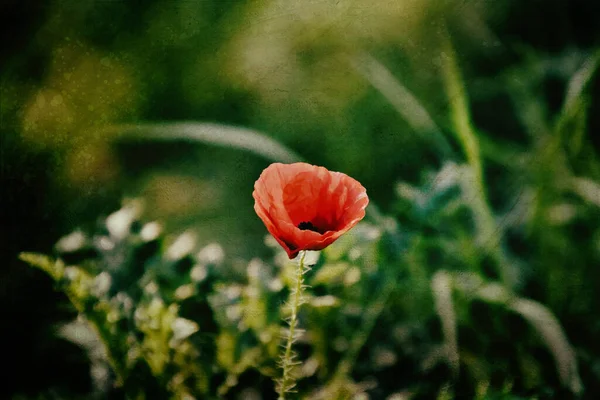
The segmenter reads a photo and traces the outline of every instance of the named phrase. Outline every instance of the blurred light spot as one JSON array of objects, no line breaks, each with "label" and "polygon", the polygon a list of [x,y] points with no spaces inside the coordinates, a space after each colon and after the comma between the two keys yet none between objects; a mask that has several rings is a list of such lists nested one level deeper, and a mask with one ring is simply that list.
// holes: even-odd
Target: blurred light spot
[{"label": "blurred light spot", "polygon": [[242,319],[238,322],[237,327],[237,329],[241,332],[248,330],[248,325],[246,324],[244,319]]},{"label": "blurred light spot", "polygon": [[103,236],[98,239],[97,240],[98,245],[101,249],[105,251],[109,251],[113,249],[115,245],[108,237],[104,236]]},{"label": "blurred light spot", "polygon": [[117,310],[111,309],[106,314],[106,320],[110,323],[115,323],[120,320],[122,316],[120,314]]},{"label": "blurred light spot", "polygon": [[311,305],[316,308],[338,306],[340,302],[338,298],[334,296],[330,295],[324,295],[326,296],[321,296],[315,297],[311,299]]},{"label": "blurred light spot", "polygon": [[78,230],[62,238],[58,241],[56,245],[56,249],[61,252],[67,253],[76,251],[84,247],[86,241],[86,237],[81,230]]},{"label": "blurred light spot", "polygon": [[94,285],[92,289],[92,294],[98,298],[102,297],[109,291],[111,284],[111,277],[109,273],[105,271],[103,271],[94,278]]},{"label": "blurred light spot", "polygon": [[172,322],[171,327],[173,331],[173,341],[180,341],[190,336],[194,333],[198,331],[199,329],[198,325],[194,322],[190,320],[183,318],[178,317]]},{"label": "blurred light spot", "polygon": [[80,275],[80,273],[77,267],[71,267],[73,266],[69,267],[66,267],[64,271],[64,275],[67,279],[71,281],[75,281]]},{"label": "blurred light spot", "polygon": [[90,369],[90,374],[96,388],[105,388],[110,384],[109,379],[110,372],[109,367],[105,363],[97,362],[92,362]]},{"label": "blurred light spot", "polygon": [[188,285],[183,285],[177,288],[174,294],[176,299],[180,300],[183,300],[192,297],[195,293],[195,286],[191,284],[186,284]]},{"label": "blurred light spot", "polygon": [[[389,217],[387,217],[382,220],[382,228],[386,230],[386,231],[390,231],[394,232],[398,230],[398,225],[397,221],[393,218]],[[368,238],[372,240],[378,239],[381,235],[381,231],[377,228],[373,227]]]},{"label": "blurred light spot", "polygon": [[273,278],[275,279],[270,280],[268,284],[268,288],[272,291],[277,292],[283,289],[283,284],[282,280],[278,278]]},{"label": "blurred light spot", "polygon": [[399,197],[421,206],[425,203],[426,199],[425,195],[422,191],[415,187],[405,182],[401,182],[396,185],[396,192]]},{"label": "blurred light spot", "polygon": [[100,345],[99,354],[103,353],[102,346],[94,330],[90,326],[88,321],[84,318],[78,317],[77,319],[60,327],[58,332],[60,336],[69,340],[83,347],[90,347],[95,344]]},{"label": "blurred light spot", "polygon": [[197,256],[198,260],[202,263],[207,264],[220,264],[223,260],[225,256],[224,250],[223,250],[222,246],[217,243],[211,243],[201,249]]},{"label": "blurred light spot", "polygon": [[199,265],[194,266],[190,272],[190,276],[192,280],[196,282],[200,282],[204,280],[207,277],[208,273],[208,269],[205,265],[201,264],[197,264]]},{"label": "blurred light spot", "polygon": [[240,297],[242,292],[242,287],[238,285],[229,285],[225,290],[225,294],[229,300],[234,300]]},{"label": "blurred light spot", "polygon": [[190,254],[195,246],[196,244],[196,237],[192,232],[188,231],[180,235],[171,245],[166,252],[167,258],[174,260],[178,260]]},{"label": "blurred light spot", "polygon": [[305,260],[305,264],[311,266],[309,265],[313,265],[317,264],[320,257],[320,251],[306,251]]},{"label": "blurred light spot", "polygon": [[145,241],[150,241],[154,240],[158,238],[160,234],[162,229],[161,225],[157,222],[149,222],[151,223],[146,223],[143,227],[140,233],[141,238]]},{"label": "blurred light spot", "polygon": [[283,266],[287,265],[291,262],[290,261],[287,255],[280,246],[276,255],[275,253],[274,259],[274,263],[277,265]]},{"label": "blurred light spot", "polygon": [[561,203],[548,208],[547,213],[547,217],[549,222],[555,225],[563,225],[573,220],[577,214],[577,209],[574,205],[566,203]]},{"label": "blurred light spot", "polygon": [[152,281],[151,280],[144,288],[145,292],[149,294],[155,294],[157,293],[159,288],[156,282]]},{"label": "blurred light spot", "polygon": [[378,347],[373,350],[372,360],[378,368],[383,368],[391,366],[395,364],[397,360],[397,356],[396,353],[387,348]]},{"label": "blurred light spot", "polygon": [[312,357],[305,361],[307,362],[302,364],[301,371],[301,375],[304,377],[309,377],[314,375],[319,367],[320,363],[316,357]]},{"label": "blurred light spot", "polygon": [[506,289],[500,284],[496,283],[491,283],[484,286],[478,290],[477,295],[481,298],[489,302],[494,303],[504,303],[509,302],[510,296]]},{"label": "blurred light spot", "polygon": [[271,332],[267,330],[262,330],[259,334],[259,338],[262,343],[268,343],[272,341],[273,336]]},{"label": "blurred light spot", "polygon": [[347,272],[344,277],[344,283],[346,286],[350,286],[356,283],[360,280],[361,276],[361,272],[359,268],[357,267],[351,267]]},{"label": "blurred light spot", "polygon": [[174,386],[178,386],[182,384],[185,380],[185,376],[180,372],[180,373],[175,374],[172,379],[171,382]]},{"label": "blurred light spot", "polygon": [[590,179],[586,178],[574,178],[572,182],[573,190],[578,194],[585,200],[600,207],[600,184]]},{"label": "blurred light spot", "polygon": [[226,379],[226,385],[229,387],[233,387],[237,385],[238,381],[237,376],[232,374],[229,374]]},{"label": "blurred light spot", "polygon": [[272,235],[269,234],[264,237],[264,243],[267,247],[274,248],[279,248],[280,245]]},{"label": "blurred light spot", "polygon": [[235,321],[239,319],[241,317],[242,313],[242,308],[238,305],[231,305],[226,308],[226,314],[227,318],[231,321]]},{"label": "blurred light spot", "polygon": [[356,261],[361,256],[362,252],[363,251],[359,248],[355,247],[356,248],[353,248],[349,251],[348,256],[351,261]]},{"label": "blurred light spot", "polygon": [[263,268],[263,264],[261,260],[256,258],[255,258],[250,261],[250,262],[247,268],[247,274],[250,280],[253,281],[257,280],[260,276],[261,268]]},{"label": "blurred light spot", "polygon": [[[366,222],[362,222],[355,229],[356,233],[363,237],[369,241],[377,240],[381,236],[381,232],[380,228],[375,225]],[[394,218],[384,218],[383,223],[388,226],[389,230],[395,229],[397,225]]]},{"label": "blurred light spot", "polygon": [[130,227],[133,222],[139,214],[139,206],[133,202],[132,204],[122,208],[108,216],[106,220],[106,227],[111,236],[119,240],[123,239],[128,235]]},{"label": "blurred light spot", "polygon": [[460,172],[459,168],[456,164],[452,162],[447,162],[435,177],[435,180],[432,186],[435,191],[442,191],[458,184],[459,184]]}]

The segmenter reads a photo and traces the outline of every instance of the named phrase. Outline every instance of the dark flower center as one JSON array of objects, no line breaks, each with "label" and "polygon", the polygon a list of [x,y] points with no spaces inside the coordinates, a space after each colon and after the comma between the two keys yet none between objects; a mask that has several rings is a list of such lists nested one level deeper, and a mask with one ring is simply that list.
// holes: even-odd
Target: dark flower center
[{"label": "dark flower center", "polygon": [[302,222],[298,224],[298,228],[301,230],[309,230],[322,234],[325,232],[321,230],[313,225],[312,222]]}]

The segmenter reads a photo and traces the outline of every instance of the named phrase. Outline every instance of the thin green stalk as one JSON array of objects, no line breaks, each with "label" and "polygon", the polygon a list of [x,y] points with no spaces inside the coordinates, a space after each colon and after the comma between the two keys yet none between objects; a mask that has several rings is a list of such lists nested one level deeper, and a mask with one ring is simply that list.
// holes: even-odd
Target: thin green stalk
[{"label": "thin green stalk", "polygon": [[337,369],[334,376],[339,379],[350,375],[360,352],[364,347],[378,320],[384,310],[390,296],[398,284],[396,277],[388,277],[384,285],[379,292],[374,302],[369,305],[369,312],[364,314],[361,326],[362,328],[351,340],[348,351],[338,365]]},{"label": "thin green stalk", "polygon": [[490,207],[486,192],[483,165],[477,133],[472,124],[467,95],[465,91],[464,82],[457,64],[456,56],[450,39],[446,36],[444,50],[445,61],[443,69],[444,80],[449,101],[452,123],[458,140],[462,147],[472,172],[469,180],[467,196],[470,200],[476,223],[480,243],[500,268],[498,272],[504,285],[508,288],[512,288],[515,277],[509,261],[502,249],[502,232],[496,221],[493,213]]},{"label": "thin green stalk", "polygon": [[480,151],[480,147],[477,135],[472,125],[469,111],[467,95],[463,84],[463,80],[457,64],[456,56],[449,38],[447,39],[445,47],[445,61],[443,70],[447,94],[450,102],[451,117],[455,132],[464,152],[473,174],[472,178],[475,191],[479,196],[478,200],[481,204],[479,219],[482,228],[486,231],[494,231],[495,222],[492,214],[488,206],[484,182],[482,162]]},{"label": "thin green stalk", "polygon": [[288,320],[289,327],[287,335],[284,354],[282,355],[281,364],[283,371],[282,377],[279,381],[278,388],[279,400],[285,400],[285,394],[291,391],[296,385],[292,372],[293,368],[300,363],[295,361],[296,355],[292,349],[293,344],[297,338],[296,328],[298,320],[297,316],[300,308],[304,301],[303,296],[303,289],[305,288],[303,274],[308,271],[304,264],[306,252],[302,250],[297,270],[296,268],[295,286],[290,293],[290,299],[288,305],[290,307],[291,315]]}]

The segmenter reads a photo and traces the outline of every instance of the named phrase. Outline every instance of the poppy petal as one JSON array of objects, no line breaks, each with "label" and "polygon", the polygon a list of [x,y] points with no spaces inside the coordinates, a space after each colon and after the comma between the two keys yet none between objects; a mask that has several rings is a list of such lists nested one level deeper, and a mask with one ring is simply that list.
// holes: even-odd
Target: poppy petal
[{"label": "poppy petal", "polygon": [[359,222],[364,217],[368,199],[365,188],[357,181],[342,173],[329,171],[325,168],[303,163],[287,164],[275,163],[266,168],[261,174],[254,186],[255,211],[270,232],[284,249],[290,258],[294,258],[301,250],[321,250],[329,245]]}]

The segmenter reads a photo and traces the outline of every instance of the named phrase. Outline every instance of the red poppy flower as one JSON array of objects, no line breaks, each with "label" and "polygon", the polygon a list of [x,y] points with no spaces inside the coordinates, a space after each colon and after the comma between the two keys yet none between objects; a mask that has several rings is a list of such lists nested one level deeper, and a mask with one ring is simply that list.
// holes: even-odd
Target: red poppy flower
[{"label": "red poppy flower", "polygon": [[304,163],[285,164],[274,163],[264,170],[254,185],[255,210],[271,234],[286,251],[291,260],[302,250],[320,250],[331,244],[360,221],[365,216],[365,209],[369,201],[364,187],[356,180],[340,172],[331,172],[324,168]]}]

